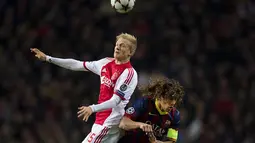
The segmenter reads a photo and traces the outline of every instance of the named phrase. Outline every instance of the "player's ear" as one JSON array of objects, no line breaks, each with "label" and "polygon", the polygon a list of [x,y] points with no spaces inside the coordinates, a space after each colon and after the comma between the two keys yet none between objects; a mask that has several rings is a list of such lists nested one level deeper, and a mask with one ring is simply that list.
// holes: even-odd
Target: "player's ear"
[{"label": "player's ear", "polygon": [[128,54],[131,58],[132,54],[132,47],[130,46],[129,50],[129,54]]}]

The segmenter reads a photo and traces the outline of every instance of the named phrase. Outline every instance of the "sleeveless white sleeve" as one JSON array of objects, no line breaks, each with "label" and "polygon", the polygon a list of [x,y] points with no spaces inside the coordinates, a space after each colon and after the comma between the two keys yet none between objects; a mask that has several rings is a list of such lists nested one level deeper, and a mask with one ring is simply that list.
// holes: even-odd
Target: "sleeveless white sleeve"
[{"label": "sleeveless white sleeve", "polygon": [[135,89],[137,85],[138,81],[138,76],[136,72],[133,68],[127,68],[129,69],[125,69],[118,79],[115,86],[114,90],[114,94],[118,95],[122,100],[129,100]]}]

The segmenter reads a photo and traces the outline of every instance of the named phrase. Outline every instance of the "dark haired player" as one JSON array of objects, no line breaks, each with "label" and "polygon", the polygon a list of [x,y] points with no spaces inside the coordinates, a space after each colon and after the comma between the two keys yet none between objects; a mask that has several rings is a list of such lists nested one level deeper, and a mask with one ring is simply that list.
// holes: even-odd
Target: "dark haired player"
[{"label": "dark haired player", "polygon": [[119,141],[119,143],[148,143],[146,142],[159,143],[163,142],[166,143],[175,143],[177,139],[178,135],[178,129],[180,122],[180,115],[179,111],[175,108],[176,104],[180,103],[184,94],[184,89],[179,82],[173,79],[162,78],[153,81],[149,85],[144,88],[141,88],[141,92],[145,96],[135,101],[132,106],[127,109],[125,115],[121,121],[119,128],[126,130],[125,134]]}]

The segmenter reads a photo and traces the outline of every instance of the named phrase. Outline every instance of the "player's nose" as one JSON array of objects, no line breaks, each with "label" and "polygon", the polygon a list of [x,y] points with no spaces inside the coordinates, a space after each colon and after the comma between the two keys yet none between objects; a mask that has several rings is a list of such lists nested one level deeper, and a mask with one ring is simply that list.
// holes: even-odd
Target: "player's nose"
[{"label": "player's nose", "polygon": [[115,49],[116,51],[120,51],[120,47],[117,46]]}]

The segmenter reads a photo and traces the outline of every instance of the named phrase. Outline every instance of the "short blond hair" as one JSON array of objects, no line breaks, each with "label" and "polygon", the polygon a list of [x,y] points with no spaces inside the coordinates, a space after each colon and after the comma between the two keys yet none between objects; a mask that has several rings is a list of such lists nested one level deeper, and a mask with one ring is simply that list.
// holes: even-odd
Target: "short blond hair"
[{"label": "short blond hair", "polygon": [[133,56],[136,50],[137,46],[137,38],[134,36],[130,34],[126,33],[122,33],[117,36],[116,37],[116,41],[117,41],[121,38],[128,40],[131,44],[131,50],[130,48],[131,52],[131,56]]}]

